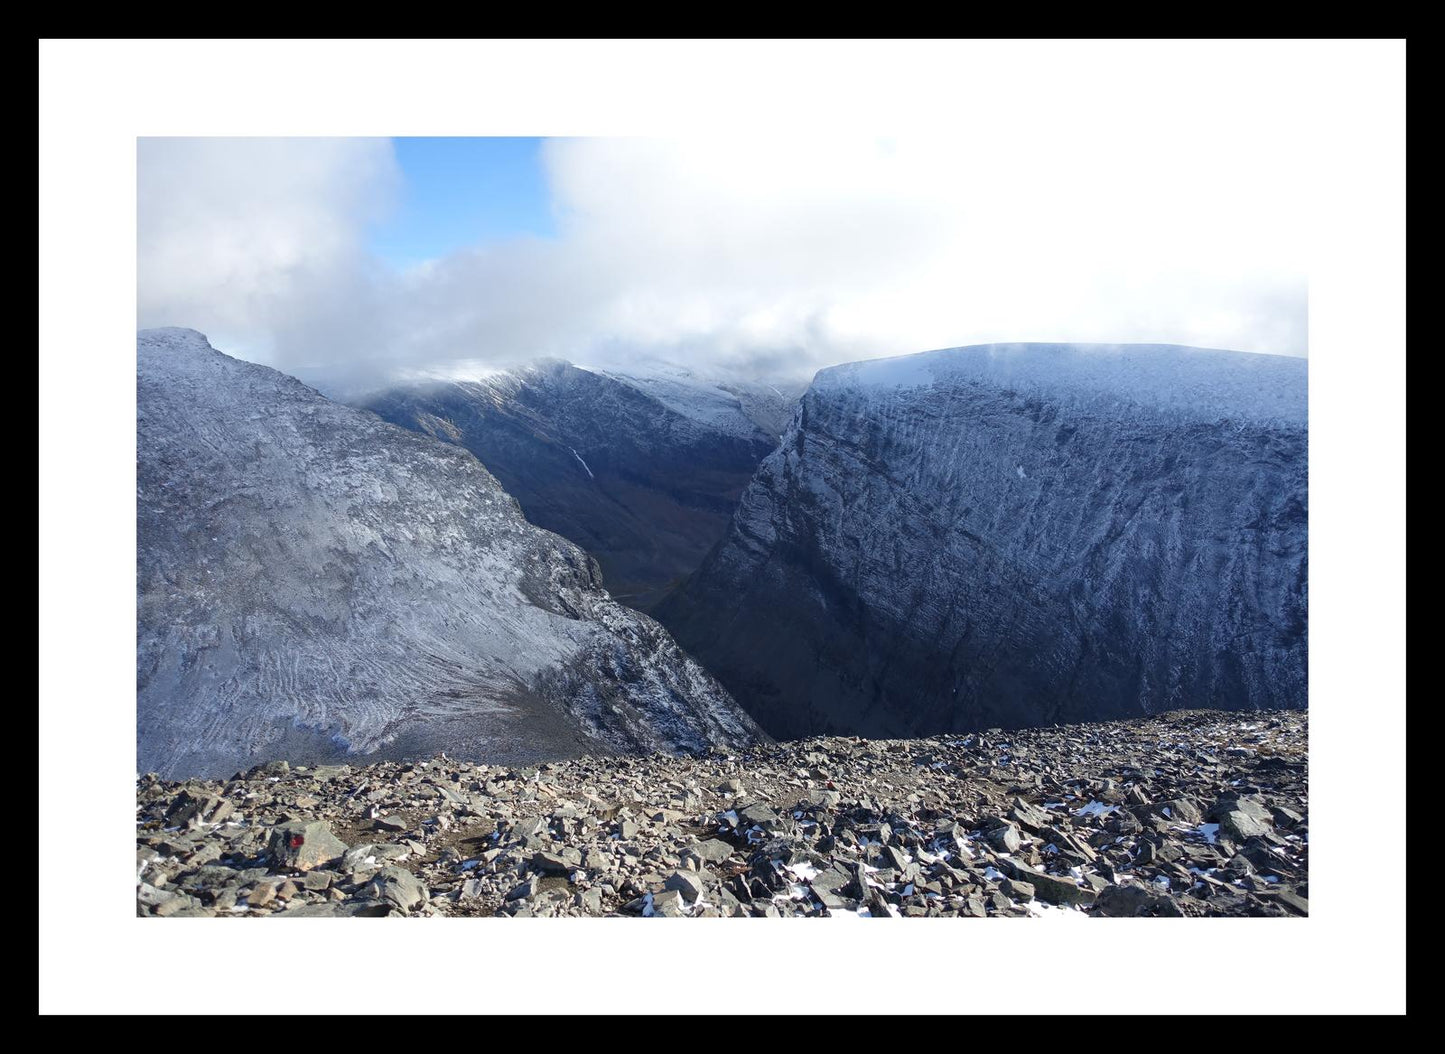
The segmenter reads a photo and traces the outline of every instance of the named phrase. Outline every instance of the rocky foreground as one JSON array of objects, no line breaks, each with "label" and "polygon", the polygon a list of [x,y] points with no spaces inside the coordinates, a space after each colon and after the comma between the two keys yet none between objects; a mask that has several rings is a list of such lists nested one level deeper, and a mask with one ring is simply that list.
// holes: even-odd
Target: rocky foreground
[{"label": "rocky foreground", "polygon": [[895,741],[819,737],[736,753],[714,748],[705,756],[583,758],[524,768],[477,765],[438,756],[430,761],[302,768],[275,761],[224,781],[139,779],[137,789],[137,912],[162,916],[790,916],[841,917],[1004,916],[1284,916],[1308,914],[1307,714],[1296,710],[1238,714],[1190,711],[1137,720]]}]

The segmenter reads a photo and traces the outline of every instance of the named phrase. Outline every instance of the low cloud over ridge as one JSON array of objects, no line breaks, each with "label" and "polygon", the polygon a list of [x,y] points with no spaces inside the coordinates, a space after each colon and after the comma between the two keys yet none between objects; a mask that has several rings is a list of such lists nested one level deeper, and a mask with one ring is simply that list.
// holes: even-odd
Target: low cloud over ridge
[{"label": "low cloud over ridge", "polygon": [[1200,155],[1188,136],[1164,135],[1102,143],[1010,140],[1005,154],[985,142],[930,139],[566,139],[546,141],[542,154],[558,225],[556,238],[521,237],[456,252],[399,274],[369,254],[366,234],[403,190],[404,178],[387,139],[143,139],[139,145],[139,324],[193,326],[226,350],[283,368],[326,368],[366,375],[468,362],[504,365],[542,355],[597,362],[649,357],[778,373],[804,373],[839,361],[987,341],[1159,341],[1297,355],[1306,353],[1307,288],[1303,272],[1298,156],[1286,139],[1247,138],[1251,156]]}]

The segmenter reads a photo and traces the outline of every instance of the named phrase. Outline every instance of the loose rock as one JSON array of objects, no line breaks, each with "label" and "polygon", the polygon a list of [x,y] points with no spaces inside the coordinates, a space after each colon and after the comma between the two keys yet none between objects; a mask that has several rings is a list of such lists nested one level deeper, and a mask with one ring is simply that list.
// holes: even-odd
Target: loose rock
[{"label": "loose rock", "polygon": [[1308,913],[1307,713],[1296,711],[1237,714],[1185,710],[1136,720],[886,741],[828,737],[697,756],[581,757],[524,769],[445,758],[315,768],[270,764],[228,781],[137,780],[137,914],[162,917],[366,917],[386,914],[537,917],[586,915],[779,917],[847,914],[874,918],[1046,916],[1062,908],[1097,917],[1249,915],[1300,918]]}]

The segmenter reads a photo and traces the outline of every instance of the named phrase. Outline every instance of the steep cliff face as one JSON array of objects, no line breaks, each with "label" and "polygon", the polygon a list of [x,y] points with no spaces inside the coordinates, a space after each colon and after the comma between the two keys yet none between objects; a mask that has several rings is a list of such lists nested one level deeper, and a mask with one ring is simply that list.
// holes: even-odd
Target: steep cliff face
[{"label": "steep cliff face", "polygon": [[643,611],[693,572],[725,532],[739,497],[762,458],[776,446],[777,436],[759,425],[776,424],[787,398],[762,386],[740,388],[745,399],[680,371],[637,377],[587,370],[554,360],[479,380],[402,384],[356,402],[391,422],[466,448],[477,457],[518,501],[531,522],[565,536],[598,559],[610,593]]},{"label": "steep cliff face", "polygon": [[1306,362],[1300,359],[1164,346],[992,345],[852,364],[819,372],[784,439],[744,494],[727,536],[688,583],[654,612],[772,734],[852,733],[888,736],[1126,716],[1180,707],[1239,709],[1306,706],[1307,518]]},{"label": "steep cliff face", "polygon": [[195,331],[171,329],[138,334],[137,599],[138,766],[168,774],[225,774],[268,757],[329,758],[357,751],[383,757],[441,750],[476,760],[521,761],[601,750],[672,750],[751,742],[758,730],[713,679],[687,657],[656,623],[618,604],[602,589],[597,565],[576,546],[527,522],[516,503],[471,454],[330,401],[291,377],[219,354]]}]

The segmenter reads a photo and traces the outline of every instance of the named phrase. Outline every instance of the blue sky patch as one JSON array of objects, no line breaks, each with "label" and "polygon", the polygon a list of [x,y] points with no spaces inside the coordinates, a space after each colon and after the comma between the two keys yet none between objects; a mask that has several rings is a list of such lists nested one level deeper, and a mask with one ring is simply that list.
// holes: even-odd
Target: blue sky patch
[{"label": "blue sky patch", "polygon": [[379,257],[399,271],[463,248],[525,235],[550,237],[556,234],[540,153],[541,139],[528,137],[398,137],[392,141],[404,179],[401,199],[393,215],[370,230],[369,247]]}]

